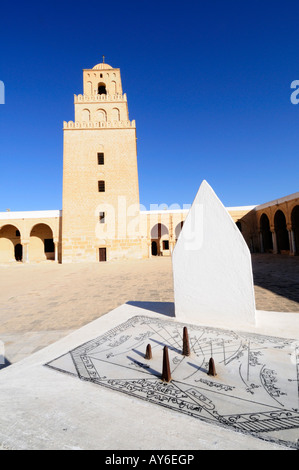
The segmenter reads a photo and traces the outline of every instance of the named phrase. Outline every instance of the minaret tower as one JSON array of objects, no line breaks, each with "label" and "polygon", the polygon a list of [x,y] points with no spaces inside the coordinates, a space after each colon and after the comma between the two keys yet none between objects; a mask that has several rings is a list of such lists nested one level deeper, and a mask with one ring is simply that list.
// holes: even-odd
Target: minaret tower
[{"label": "minaret tower", "polygon": [[63,204],[62,221],[62,262],[85,261],[103,261],[122,258],[141,258],[142,254],[139,221],[139,196],[135,121],[129,121],[127,98],[122,89],[120,70],[105,63],[103,56],[103,62],[90,69],[83,70],[83,95],[74,95],[75,113],[75,121],[64,122]]}]

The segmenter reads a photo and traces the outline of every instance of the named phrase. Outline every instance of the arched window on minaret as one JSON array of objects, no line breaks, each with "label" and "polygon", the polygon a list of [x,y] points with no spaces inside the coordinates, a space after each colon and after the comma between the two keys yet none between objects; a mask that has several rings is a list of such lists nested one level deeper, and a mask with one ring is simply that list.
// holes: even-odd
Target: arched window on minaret
[{"label": "arched window on minaret", "polygon": [[85,122],[89,122],[90,120],[90,111],[88,109],[84,109],[83,111],[82,109],[82,121]]},{"label": "arched window on minaret", "polygon": [[89,80],[86,84],[86,94],[88,95],[92,95],[92,82],[90,81]]},{"label": "arched window on minaret", "polygon": [[103,109],[98,109],[96,112],[96,121],[100,122],[104,122],[107,121],[107,114],[105,110]]},{"label": "arched window on minaret", "polygon": [[98,94],[100,95],[104,94],[106,95],[107,93],[106,86],[105,84],[101,82],[101,83],[98,84]]},{"label": "arched window on minaret", "polygon": [[113,81],[111,83],[111,92],[112,94],[116,94],[117,86],[116,88],[116,83],[117,82]]},{"label": "arched window on minaret", "polygon": [[112,120],[115,121],[120,121],[120,112],[118,108],[113,108],[112,111]]}]

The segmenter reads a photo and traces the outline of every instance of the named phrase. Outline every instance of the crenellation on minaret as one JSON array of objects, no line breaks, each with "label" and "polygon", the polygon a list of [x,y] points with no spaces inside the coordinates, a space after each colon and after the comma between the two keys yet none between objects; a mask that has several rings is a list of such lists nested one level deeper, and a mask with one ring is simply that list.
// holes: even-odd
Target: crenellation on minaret
[{"label": "crenellation on minaret", "polygon": [[95,122],[84,120],[82,121],[67,121],[69,122],[64,121],[63,124],[63,129],[65,130],[70,129],[74,130],[75,129],[97,129],[102,128],[109,129],[124,128],[122,129],[131,128],[136,128],[136,124],[135,120],[129,121],[116,121],[99,122],[95,121]]},{"label": "crenellation on minaret", "polygon": [[83,94],[74,95],[74,100],[75,104],[78,103],[85,102],[83,103],[94,102],[102,102],[100,101],[116,102],[120,101],[120,102],[124,101],[127,102],[127,97],[126,93],[122,94],[117,94],[111,95],[107,94],[107,95],[103,94],[99,95],[97,92],[96,94],[90,95],[81,95]]}]

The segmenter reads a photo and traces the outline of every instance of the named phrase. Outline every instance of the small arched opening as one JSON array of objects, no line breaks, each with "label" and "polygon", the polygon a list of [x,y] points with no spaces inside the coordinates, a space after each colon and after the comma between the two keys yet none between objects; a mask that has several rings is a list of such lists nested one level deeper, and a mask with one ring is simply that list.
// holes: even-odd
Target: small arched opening
[{"label": "small arched opening", "polygon": [[169,255],[170,251],[169,250],[169,233],[168,228],[163,224],[159,223],[152,227],[151,231],[151,235],[152,243],[155,242],[157,247],[157,255],[160,256],[165,255]]},{"label": "small arched opening", "polygon": [[15,255],[15,259],[17,262],[21,262],[23,258],[23,248],[21,244],[19,243],[15,245],[14,250]]},{"label": "small arched opening", "polygon": [[288,233],[286,225],[286,218],[284,214],[281,210],[277,210],[275,214],[274,221],[275,230],[276,234],[277,246],[277,252],[280,253],[288,252],[290,250],[289,239]]},{"label": "small arched opening", "polygon": [[156,241],[152,241],[151,246],[151,250],[152,256],[157,256],[158,252],[157,246],[157,242]]},{"label": "small arched opening", "polygon": [[292,228],[294,237],[293,236],[294,244],[296,246],[293,247],[295,255],[299,255],[299,205],[298,205],[293,208],[291,215]]},{"label": "small arched opening", "polygon": [[260,219],[260,228],[262,239],[263,250],[266,254],[267,253],[273,252],[273,243],[272,234],[270,228],[270,222],[268,217],[266,214],[262,214],[261,218]]},{"label": "small arched opening", "polygon": [[104,95],[102,94],[106,95],[107,93],[106,87],[105,83],[101,82],[98,85],[98,94],[100,95]]}]

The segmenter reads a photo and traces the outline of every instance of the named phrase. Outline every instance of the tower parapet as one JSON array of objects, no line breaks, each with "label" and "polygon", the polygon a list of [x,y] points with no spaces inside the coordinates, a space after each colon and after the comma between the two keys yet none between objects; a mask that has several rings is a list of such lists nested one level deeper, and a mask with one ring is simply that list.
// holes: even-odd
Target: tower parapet
[{"label": "tower parapet", "polygon": [[136,124],[135,120],[131,121],[127,120],[129,121],[107,121],[99,122],[81,121],[83,122],[75,121],[67,121],[69,122],[64,121],[63,125],[63,129],[67,130],[68,129],[80,129],[84,128],[95,129],[106,128],[104,129],[111,128],[136,128]]},{"label": "tower parapet", "polygon": [[127,101],[127,95],[125,94],[112,94],[114,95],[106,94],[99,94],[95,93],[97,94],[87,95],[78,94],[80,95],[74,95],[74,104],[78,103],[85,102],[84,103],[96,101],[96,102],[101,101],[105,101],[109,102],[114,101],[112,102],[118,101],[122,102],[123,101]]}]

